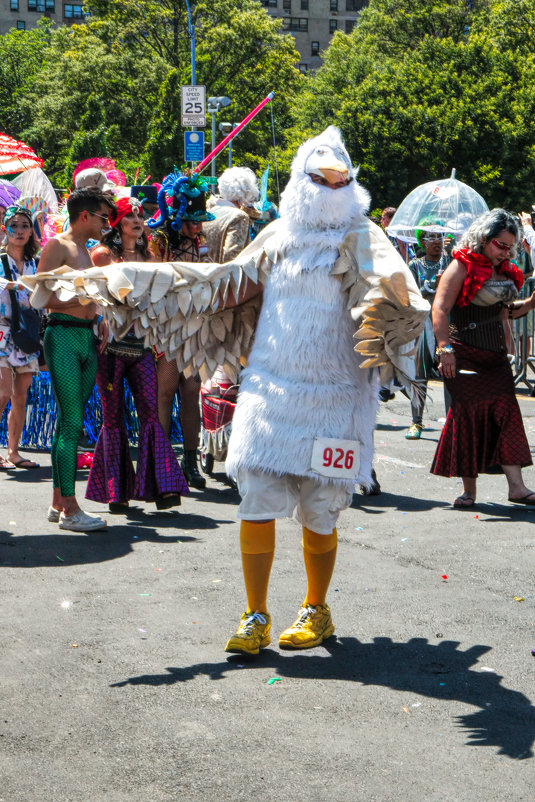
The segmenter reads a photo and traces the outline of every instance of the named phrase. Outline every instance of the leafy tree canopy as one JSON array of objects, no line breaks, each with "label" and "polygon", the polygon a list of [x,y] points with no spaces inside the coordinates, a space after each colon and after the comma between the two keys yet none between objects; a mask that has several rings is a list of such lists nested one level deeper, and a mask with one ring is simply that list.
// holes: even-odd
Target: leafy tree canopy
[{"label": "leafy tree canopy", "polygon": [[[88,0],[85,7],[92,13],[87,24],[45,29],[36,35],[41,48],[35,59],[22,60],[25,68],[31,74],[14,101],[16,109],[14,133],[30,142],[45,160],[45,168],[66,186],[76,162],[89,156],[110,155],[132,180],[139,165],[141,178],[150,173],[155,181],[183,161],[183,133],[180,116],[180,87],[191,82],[190,47],[185,3],[177,0]],[[240,121],[270,90],[275,91],[277,135],[289,124],[289,102],[304,80],[294,65],[300,60],[291,37],[279,35],[280,21],[271,19],[255,0],[199,0],[195,7],[197,83],[206,85],[208,95],[228,95],[233,103],[218,120]],[[254,169],[273,141],[269,107],[237,138],[233,151],[236,161],[247,158]],[[8,34],[24,49],[34,31]]]},{"label": "leafy tree canopy", "polygon": [[[491,205],[505,204],[514,209],[533,201],[530,188],[535,184],[535,142],[531,131],[535,103],[531,89],[535,76],[534,46],[529,37],[535,35],[535,0],[492,0],[470,3],[463,0],[371,0],[351,35],[336,33],[314,80],[306,82],[298,108],[294,131],[320,131],[328,122],[340,125],[354,161],[361,165],[360,178],[371,192],[374,206],[396,205],[417,185],[429,180],[447,177],[455,166],[458,178],[475,187]],[[519,10],[522,24],[518,30],[512,20]]]}]

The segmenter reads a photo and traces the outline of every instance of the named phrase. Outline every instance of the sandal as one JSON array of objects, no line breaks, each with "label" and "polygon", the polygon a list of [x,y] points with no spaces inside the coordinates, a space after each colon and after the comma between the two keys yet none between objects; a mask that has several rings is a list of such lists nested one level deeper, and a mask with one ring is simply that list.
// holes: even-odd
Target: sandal
[{"label": "sandal", "polygon": [[475,503],[475,499],[467,494],[462,494],[454,500],[453,505],[454,509],[470,509],[474,507]]},{"label": "sandal", "polygon": [[531,506],[535,506],[535,492],[530,491],[523,497],[517,498],[513,498],[509,497],[508,500],[512,503]]},{"label": "sandal", "polygon": [[16,466],[9,460],[2,456],[0,456],[0,471],[7,471],[15,469]]},{"label": "sandal", "polygon": [[36,462],[26,458],[22,458],[16,462],[12,460],[12,463],[15,468],[26,469],[37,469],[41,466]]}]

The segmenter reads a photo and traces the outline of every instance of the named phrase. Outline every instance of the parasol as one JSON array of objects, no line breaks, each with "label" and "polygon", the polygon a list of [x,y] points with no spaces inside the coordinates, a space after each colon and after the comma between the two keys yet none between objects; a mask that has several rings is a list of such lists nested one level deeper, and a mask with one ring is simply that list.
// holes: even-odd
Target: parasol
[{"label": "parasol", "polygon": [[79,162],[76,166],[73,173],[73,184],[75,184],[76,175],[83,170],[93,168],[98,169],[105,173],[108,171],[114,170],[116,166],[114,160],[108,157],[92,157]]},{"label": "parasol", "polygon": [[20,190],[13,184],[11,182],[4,179],[0,179],[0,205],[6,208],[16,203],[21,194]]},{"label": "parasol", "polygon": [[0,175],[19,173],[24,170],[35,167],[42,167],[43,162],[28,145],[20,141],[14,139],[5,134],[0,133]]},{"label": "parasol", "polygon": [[[415,231],[418,229],[452,234],[455,238],[459,238],[468,228],[475,218],[489,210],[486,202],[475,190],[455,178],[455,169],[450,178],[426,183],[417,187],[402,201],[386,231],[391,236],[410,243],[416,243]],[[421,225],[423,220],[435,220],[437,224]]]}]

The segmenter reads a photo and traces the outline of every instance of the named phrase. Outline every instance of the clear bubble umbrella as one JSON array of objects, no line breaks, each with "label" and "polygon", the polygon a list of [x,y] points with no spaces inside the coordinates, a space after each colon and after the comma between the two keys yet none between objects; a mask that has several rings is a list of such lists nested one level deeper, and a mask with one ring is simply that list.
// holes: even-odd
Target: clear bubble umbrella
[{"label": "clear bubble umbrella", "polygon": [[[389,235],[410,243],[416,243],[415,231],[418,229],[433,232],[449,233],[457,239],[466,231],[476,217],[488,210],[488,206],[484,199],[473,189],[455,178],[455,169],[450,178],[426,183],[417,187],[402,201],[386,231]],[[423,225],[423,221],[430,221]]]}]

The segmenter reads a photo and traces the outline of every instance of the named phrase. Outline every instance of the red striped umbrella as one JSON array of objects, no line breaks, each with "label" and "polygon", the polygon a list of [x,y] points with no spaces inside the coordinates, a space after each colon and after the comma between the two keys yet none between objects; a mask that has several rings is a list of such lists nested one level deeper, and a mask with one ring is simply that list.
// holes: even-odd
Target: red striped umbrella
[{"label": "red striped umbrella", "polygon": [[28,145],[20,141],[14,139],[5,134],[0,133],[0,175],[18,173],[33,167],[42,167],[43,162]]}]

